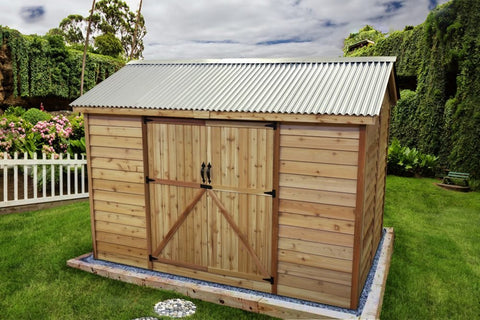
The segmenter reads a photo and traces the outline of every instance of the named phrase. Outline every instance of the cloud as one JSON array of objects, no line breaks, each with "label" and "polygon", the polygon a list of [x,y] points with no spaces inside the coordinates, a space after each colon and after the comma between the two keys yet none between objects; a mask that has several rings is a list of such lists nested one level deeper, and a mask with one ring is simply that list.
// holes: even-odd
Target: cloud
[{"label": "cloud", "polygon": [[[429,11],[438,4],[445,3],[445,0],[263,0],[163,0],[161,1],[144,1],[142,10],[147,26],[147,34],[144,40],[145,49],[144,57],[148,59],[215,58],[238,57],[334,56],[342,55],[343,39],[368,24],[384,32],[401,29],[406,25],[416,25],[424,21]],[[63,0],[0,0],[0,21],[5,25],[27,34],[35,33],[44,34],[51,28],[57,27],[60,21],[69,14],[76,13],[87,16],[91,6],[91,1]],[[44,18],[34,23],[25,23],[20,17],[20,9],[25,6],[44,6]],[[126,0],[133,12],[138,9],[139,0]]]},{"label": "cloud", "polygon": [[404,4],[404,1],[391,1],[389,2],[383,4],[383,5],[385,8],[385,12],[387,13],[391,13],[396,11],[402,8]]}]

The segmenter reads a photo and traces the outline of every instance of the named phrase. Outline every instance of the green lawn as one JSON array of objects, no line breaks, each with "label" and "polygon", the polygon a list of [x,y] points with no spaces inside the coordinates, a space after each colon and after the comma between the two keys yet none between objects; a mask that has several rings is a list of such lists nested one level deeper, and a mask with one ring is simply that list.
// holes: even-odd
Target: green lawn
[{"label": "green lawn", "polygon": [[394,251],[386,288],[382,313],[382,319],[480,319],[480,192],[463,193],[441,189],[433,184],[435,180],[425,179],[404,178],[389,176],[387,180],[386,200],[384,225],[394,227],[395,233]]},{"label": "green lawn", "polygon": [[[396,235],[394,252],[383,307],[382,319],[475,319],[480,315],[480,193],[459,193],[440,189],[433,185],[434,180],[403,178],[389,176],[387,180],[387,192],[385,226],[394,226]],[[26,213],[0,216],[0,319],[131,319],[144,316],[154,316],[153,307],[156,302],[180,296],[174,293],[145,288],[108,279],[67,267],[66,260],[91,251],[90,225],[87,201],[51,209]],[[193,299],[198,311],[191,319],[266,319],[269,317],[254,314]]]},{"label": "green lawn", "polygon": [[[171,292],[151,289],[108,279],[65,266],[67,260],[91,251],[90,221],[88,201],[51,209],[26,213],[0,216],[0,319],[131,319],[147,316],[155,316],[153,306],[160,301],[183,296]],[[249,313],[241,310],[190,299],[197,305],[197,313],[188,319],[267,319],[270,317]]]}]

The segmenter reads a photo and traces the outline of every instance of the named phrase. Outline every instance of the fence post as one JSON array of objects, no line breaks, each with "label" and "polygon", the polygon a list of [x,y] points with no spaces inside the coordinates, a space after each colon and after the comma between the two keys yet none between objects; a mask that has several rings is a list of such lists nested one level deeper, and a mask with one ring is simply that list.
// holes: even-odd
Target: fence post
[{"label": "fence post", "polygon": [[[72,164],[68,163],[67,168],[67,194],[70,195],[71,193],[71,179],[70,175],[71,165]],[[67,154],[67,160],[71,160],[70,154]]]},{"label": "fence post", "polygon": [[52,163],[50,167],[50,172],[51,184],[51,195],[52,197],[55,196],[55,165],[53,162],[54,159],[55,161],[55,156],[52,152],[51,157]]},{"label": "fence post", "polygon": [[14,154],[14,158],[15,162],[13,166],[14,178],[14,199],[15,201],[18,200],[18,182],[17,184],[18,178],[18,165],[16,164],[18,159],[18,154],[16,151]]},{"label": "fence post", "polygon": [[[82,188],[81,186],[82,193],[85,193],[85,164],[82,164],[81,169],[81,182]],[[82,153],[81,158],[83,160],[85,160],[85,157]]]},{"label": "fence post", "polygon": [[[27,164],[24,164],[23,169],[24,167],[24,197],[22,198],[27,199],[28,197],[28,172],[29,168]],[[26,152],[25,151],[23,159],[26,160],[28,160],[28,153]]]},{"label": "fence post", "polygon": [[[36,199],[37,199],[37,187],[38,183],[37,174],[37,165],[33,165],[32,167],[33,171],[33,198]],[[35,163],[37,159],[37,154],[35,152],[33,157],[34,161]]]},{"label": "fence post", "polygon": [[[8,169],[7,165],[3,165],[3,201],[6,202],[8,201]],[[3,155],[3,159],[6,160],[8,156],[6,152],[4,152]]]},{"label": "fence post", "polygon": [[[63,196],[63,165],[61,163],[63,162],[60,162],[59,169],[59,195],[62,196]],[[63,160],[63,154],[60,154],[60,160]]]}]

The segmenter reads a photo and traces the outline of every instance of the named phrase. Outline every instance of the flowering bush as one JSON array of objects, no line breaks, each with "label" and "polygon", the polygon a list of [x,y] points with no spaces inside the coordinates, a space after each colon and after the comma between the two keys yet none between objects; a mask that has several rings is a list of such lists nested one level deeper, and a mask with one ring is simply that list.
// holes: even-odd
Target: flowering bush
[{"label": "flowering bush", "polygon": [[53,117],[42,111],[37,111],[47,114],[43,119],[49,119],[32,123],[22,118],[23,114],[16,108],[7,110],[0,122],[0,152],[7,152],[11,157],[15,152],[22,153],[27,152],[31,158],[35,154],[46,153],[49,157],[53,154],[57,156],[62,153],[85,153],[84,139],[83,116],[75,115],[68,117],[61,115]]}]

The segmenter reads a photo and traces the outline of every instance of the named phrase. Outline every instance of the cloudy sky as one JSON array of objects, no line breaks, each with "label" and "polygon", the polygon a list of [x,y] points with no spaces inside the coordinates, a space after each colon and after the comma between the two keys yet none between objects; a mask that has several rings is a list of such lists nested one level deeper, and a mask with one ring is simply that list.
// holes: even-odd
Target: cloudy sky
[{"label": "cloudy sky", "polygon": [[[431,9],[448,0],[247,0],[143,0],[142,14],[145,18],[148,33],[144,40],[145,48],[144,55],[145,59],[222,58],[253,57],[275,57],[342,56],[343,39],[350,33],[358,31],[364,25],[369,24],[384,32],[403,29],[404,25],[416,25],[423,22]],[[44,34],[50,29],[56,27],[63,18],[70,14],[88,15],[92,1],[86,0],[0,0],[0,25],[16,29],[25,34]],[[126,0],[132,11],[136,11],[140,0]]]}]

